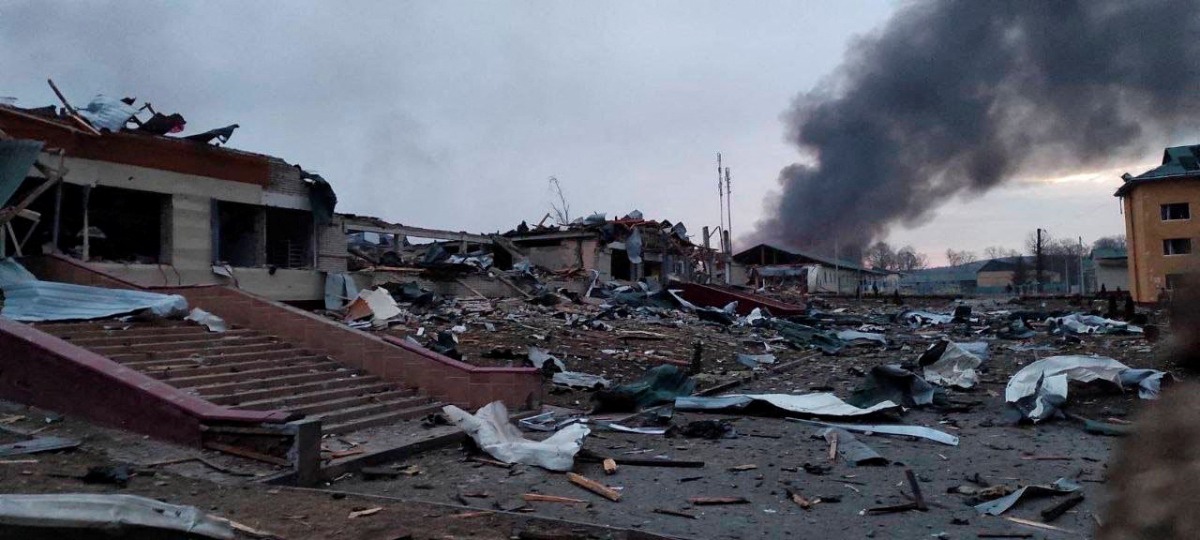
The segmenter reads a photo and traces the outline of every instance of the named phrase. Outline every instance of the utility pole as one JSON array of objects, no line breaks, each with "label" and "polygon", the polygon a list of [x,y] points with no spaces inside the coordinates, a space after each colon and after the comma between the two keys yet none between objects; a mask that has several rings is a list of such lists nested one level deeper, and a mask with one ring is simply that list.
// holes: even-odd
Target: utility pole
[{"label": "utility pole", "polygon": [[1035,273],[1036,289],[1039,294],[1043,291],[1043,286],[1042,282],[1043,278],[1043,250],[1042,239],[1043,229],[1037,228],[1036,232],[1035,261]]},{"label": "utility pole", "polygon": [[720,218],[720,231],[726,230],[725,223],[725,216],[724,189],[722,173],[722,158],[721,153],[717,152],[717,167],[718,189],[718,193],[720,200],[719,208]]},{"label": "utility pole", "polygon": [[726,227],[729,238],[728,253],[731,258],[733,254],[731,241],[732,237],[732,222],[731,203],[732,199],[731,190],[731,176],[729,167],[724,167],[724,173],[726,193],[725,201],[727,214]]},{"label": "utility pole", "polygon": [[1084,250],[1081,236],[1078,237],[1079,247],[1079,259],[1078,263],[1080,287],[1080,294],[1081,296],[1085,294],[1084,269]]},{"label": "utility pole", "polygon": [[834,239],[834,243],[835,281],[835,295],[840,296],[840,269],[839,248],[837,236]]}]

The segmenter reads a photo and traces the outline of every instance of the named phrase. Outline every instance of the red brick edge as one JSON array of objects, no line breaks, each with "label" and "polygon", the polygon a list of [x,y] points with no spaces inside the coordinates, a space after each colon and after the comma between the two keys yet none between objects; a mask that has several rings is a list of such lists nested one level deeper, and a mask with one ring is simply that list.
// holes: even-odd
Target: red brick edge
[{"label": "red brick edge", "polygon": [[514,411],[540,406],[543,392],[542,374],[534,368],[490,368],[473,366],[389,336],[380,337],[296,308],[237,289],[219,285],[201,285],[166,287],[142,287],[62,255],[49,255],[27,261],[27,266],[42,279],[114,288],[130,288],[182,295],[193,305],[213,313],[233,324],[275,335],[316,353],[327,355],[347,365],[408,387],[413,387],[442,401],[469,408],[477,408],[499,399]]},{"label": "red brick edge", "polygon": [[186,444],[197,445],[201,443],[200,425],[218,423],[283,423],[290,419],[289,414],[281,411],[244,411],[218,406],[80,347],[24,324],[0,318],[0,385],[0,397],[96,421],[120,428]]}]

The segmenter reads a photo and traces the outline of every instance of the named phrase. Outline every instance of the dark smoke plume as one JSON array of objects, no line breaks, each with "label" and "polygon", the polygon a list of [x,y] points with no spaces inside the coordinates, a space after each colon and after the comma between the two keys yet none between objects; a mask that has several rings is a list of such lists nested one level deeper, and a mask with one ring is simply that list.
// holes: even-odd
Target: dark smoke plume
[{"label": "dark smoke plume", "polygon": [[980,194],[1020,174],[1066,172],[1086,166],[1114,165],[1114,159],[1153,156],[1171,131],[1182,125],[1195,126],[1200,107],[1200,4],[1193,0],[962,1],[907,4],[880,32],[855,42],[835,76],[816,90],[800,96],[786,118],[792,139],[816,164],[794,164],[781,171],[782,194],[767,201],[769,216],[759,222],[751,238],[831,254],[836,237],[843,256],[885,236],[893,224],[918,224],[955,195]]}]

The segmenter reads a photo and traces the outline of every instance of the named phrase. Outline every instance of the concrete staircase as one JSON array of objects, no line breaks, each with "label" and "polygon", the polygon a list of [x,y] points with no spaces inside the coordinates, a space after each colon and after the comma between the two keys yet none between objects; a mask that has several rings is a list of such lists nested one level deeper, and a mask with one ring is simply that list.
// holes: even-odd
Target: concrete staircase
[{"label": "concrete staircase", "polygon": [[441,409],[442,404],[412,390],[400,388],[375,376],[347,368],[334,359],[297,348],[272,336],[241,328],[234,328],[222,333],[209,332],[204,326],[188,321],[129,322],[106,320],[83,322],[34,324],[35,328],[98,354],[213,403],[236,409],[293,411],[322,421],[322,432],[343,434],[422,416]]}]

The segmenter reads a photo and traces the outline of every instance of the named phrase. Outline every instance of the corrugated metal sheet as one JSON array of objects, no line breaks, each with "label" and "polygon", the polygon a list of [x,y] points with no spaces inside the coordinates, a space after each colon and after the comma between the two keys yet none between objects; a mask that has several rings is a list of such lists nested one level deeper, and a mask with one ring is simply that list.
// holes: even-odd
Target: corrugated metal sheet
[{"label": "corrugated metal sheet", "polygon": [[161,294],[134,290],[112,289],[38,280],[12,258],[0,260],[0,288],[4,293],[4,303],[0,316],[18,321],[29,322],[96,319],[131,313],[148,309],[160,316],[181,316],[187,314],[187,300],[181,296]]},{"label": "corrugated metal sheet", "polygon": [[27,140],[0,140],[0,207],[4,207],[25,179],[38,156],[43,145],[41,141]]},{"label": "corrugated metal sheet", "polygon": [[120,131],[133,115],[137,114],[138,109],[120,100],[102,95],[97,95],[86,107],[78,110],[79,114],[98,129],[103,129],[113,132]]}]

